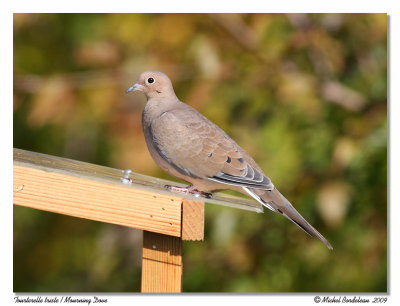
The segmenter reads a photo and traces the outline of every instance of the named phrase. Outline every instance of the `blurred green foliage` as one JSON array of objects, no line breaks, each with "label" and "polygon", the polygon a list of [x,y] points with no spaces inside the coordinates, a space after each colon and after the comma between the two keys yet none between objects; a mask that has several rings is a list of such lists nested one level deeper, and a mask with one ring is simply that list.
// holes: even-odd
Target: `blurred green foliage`
[{"label": "blurred green foliage", "polygon": [[[178,97],[198,110],[221,127],[252,155],[279,189],[293,204],[335,247],[330,252],[317,240],[309,237],[287,220],[267,210],[264,215],[210,205],[206,207],[205,242],[185,242],[183,291],[213,292],[387,292],[387,14],[46,14],[14,14],[14,112],[13,123],[14,147],[101,164],[155,176],[170,178],[155,165],[147,151],[141,131],[141,112],[146,99],[140,94],[125,95],[124,90],[133,84],[142,70],[161,70],[171,77]],[[141,231],[18,207],[14,207],[14,291],[106,291],[140,291]]]}]

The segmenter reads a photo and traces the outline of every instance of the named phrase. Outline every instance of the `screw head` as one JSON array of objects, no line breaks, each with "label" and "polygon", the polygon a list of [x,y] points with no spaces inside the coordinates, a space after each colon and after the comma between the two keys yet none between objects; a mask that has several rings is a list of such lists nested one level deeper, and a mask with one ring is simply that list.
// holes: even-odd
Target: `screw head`
[{"label": "screw head", "polygon": [[132,182],[131,178],[130,180],[130,175],[132,172],[132,170],[128,169],[123,171],[123,176],[120,180],[123,182],[121,183],[127,184],[131,184]]},{"label": "screw head", "polygon": [[132,170],[128,169],[126,170],[124,170],[123,178],[124,177],[125,178],[129,178],[129,177],[132,172]]}]

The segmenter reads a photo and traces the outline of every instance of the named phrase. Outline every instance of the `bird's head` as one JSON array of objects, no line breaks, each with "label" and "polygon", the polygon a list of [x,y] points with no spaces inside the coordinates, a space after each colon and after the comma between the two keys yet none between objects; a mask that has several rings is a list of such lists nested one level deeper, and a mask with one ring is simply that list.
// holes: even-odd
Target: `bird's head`
[{"label": "bird's head", "polygon": [[126,90],[126,94],[132,91],[142,91],[146,96],[147,100],[152,98],[165,97],[175,97],[175,95],[172,84],[170,80],[167,75],[161,72],[155,71],[146,71],[141,74],[136,84],[135,84]]}]

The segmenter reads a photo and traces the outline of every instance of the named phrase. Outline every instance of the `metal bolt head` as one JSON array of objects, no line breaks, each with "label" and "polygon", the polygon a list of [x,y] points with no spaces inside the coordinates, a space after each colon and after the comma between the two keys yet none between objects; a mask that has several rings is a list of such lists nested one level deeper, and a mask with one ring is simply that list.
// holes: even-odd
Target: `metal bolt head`
[{"label": "metal bolt head", "polygon": [[129,178],[131,173],[132,173],[132,170],[128,169],[126,170],[124,170],[124,171],[123,177],[125,178]]},{"label": "metal bolt head", "polygon": [[132,174],[132,170],[128,169],[123,171],[123,177],[121,179],[122,183],[127,184],[131,184],[132,182],[131,178],[130,177],[131,172]]}]

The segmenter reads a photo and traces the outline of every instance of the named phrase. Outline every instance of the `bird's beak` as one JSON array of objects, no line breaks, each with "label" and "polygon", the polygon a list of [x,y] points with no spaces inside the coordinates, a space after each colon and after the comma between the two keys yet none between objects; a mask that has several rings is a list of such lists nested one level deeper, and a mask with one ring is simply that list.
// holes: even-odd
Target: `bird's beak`
[{"label": "bird's beak", "polygon": [[141,90],[143,86],[137,83],[138,84],[135,84],[126,90],[126,94],[127,93],[138,90],[140,91]]}]

